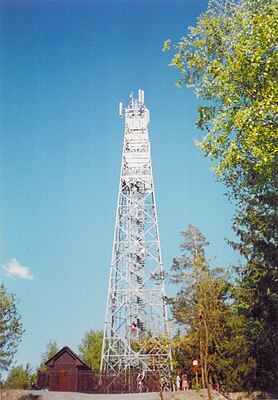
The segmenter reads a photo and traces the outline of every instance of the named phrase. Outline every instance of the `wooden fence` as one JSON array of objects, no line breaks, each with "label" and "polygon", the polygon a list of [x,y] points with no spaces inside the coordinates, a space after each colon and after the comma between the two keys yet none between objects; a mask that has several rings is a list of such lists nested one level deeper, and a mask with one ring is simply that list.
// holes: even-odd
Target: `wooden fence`
[{"label": "wooden fence", "polygon": [[124,393],[147,392],[156,392],[160,390],[160,385],[159,374],[156,372],[148,372],[142,384],[138,384],[137,379],[138,372],[107,373],[100,374],[92,371],[54,371],[50,370],[45,372],[38,371],[38,386],[41,388],[46,388],[51,391],[75,392],[90,393]]}]

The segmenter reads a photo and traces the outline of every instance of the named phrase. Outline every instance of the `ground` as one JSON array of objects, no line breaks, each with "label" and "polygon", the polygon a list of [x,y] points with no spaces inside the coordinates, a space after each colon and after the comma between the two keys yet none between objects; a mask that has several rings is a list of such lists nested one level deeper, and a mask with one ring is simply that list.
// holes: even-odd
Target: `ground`
[{"label": "ground", "polygon": [[[135,393],[131,394],[112,394],[108,395],[104,394],[87,394],[68,392],[55,392],[41,391],[19,390],[1,390],[0,396],[0,400],[161,400],[161,397],[159,393],[147,393],[139,394]],[[201,390],[197,392],[194,390],[188,390],[188,391],[168,393],[166,392],[163,393],[163,400],[206,400],[208,399],[206,390]],[[239,393],[230,394],[229,396],[222,396],[218,391],[213,391],[213,400],[258,400],[271,399],[266,394],[258,393],[249,394]]]}]

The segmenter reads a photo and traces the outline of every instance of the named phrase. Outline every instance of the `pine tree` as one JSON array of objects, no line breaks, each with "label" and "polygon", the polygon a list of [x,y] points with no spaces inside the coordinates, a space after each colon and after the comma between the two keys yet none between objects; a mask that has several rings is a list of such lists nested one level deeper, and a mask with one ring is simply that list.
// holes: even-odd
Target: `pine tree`
[{"label": "pine tree", "polygon": [[227,274],[223,268],[211,268],[205,254],[205,248],[208,244],[205,238],[197,227],[189,225],[187,230],[182,233],[184,240],[181,245],[182,255],[173,259],[172,272],[170,278],[172,282],[181,285],[176,297],[171,299],[174,318],[183,328],[186,346],[198,351],[198,357],[200,362],[202,382],[208,388],[208,395],[211,400],[210,384],[221,380],[223,386],[229,390],[243,388],[246,378],[251,374],[254,367],[254,361],[248,355],[246,351],[247,339],[244,335],[241,328],[243,317],[238,316],[232,307],[232,295],[233,285],[229,282]]}]

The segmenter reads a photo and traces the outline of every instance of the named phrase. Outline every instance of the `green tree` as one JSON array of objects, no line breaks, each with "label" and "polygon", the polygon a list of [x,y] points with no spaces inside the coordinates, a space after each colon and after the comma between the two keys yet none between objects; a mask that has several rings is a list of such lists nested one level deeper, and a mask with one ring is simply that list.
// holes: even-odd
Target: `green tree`
[{"label": "green tree", "polygon": [[[246,339],[241,329],[242,317],[238,317],[233,310],[231,292],[233,287],[228,281],[226,272],[221,268],[211,268],[205,254],[205,247],[209,244],[198,228],[190,224],[187,230],[182,233],[184,240],[181,245],[182,255],[173,259],[171,282],[182,285],[175,298],[170,301],[173,307],[173,314],[178,323],[182,325],[187,334],[183,337],[185,351],[192,357],[192,351],[198,351],[203,381],[208,390],[209,399],[211,399],[210,384],[214,379],[221,379],[226,389],[242,388],[242,377],[249,375],[254,365],[253,360],[249,358],[245,351],[246,345]],[[180,343],[179,349],[182,347]]]},{"label": "green tree", "polygon": [[8,293],[3,283],[0,286],[0,352],[0,370],[7,370],[10,365],[11,365],[13,357],[16,352],[19,343],[24,332],[23,326],[21,322],[21,317],[18,312],[17,307],[18,301],[16,297],[13,293]]},{"label": "green tree", "polygon": [[[195,87],[197,97],[207,100],[207,104],[199,108],[198,127],[209,132],[199,145],[211,159],[220,161],[215,167],[217,174],[231,186],[235,194],[247,191],[241,184],[246,178],[247,174],[256,174],[256,178],[263,178],[258,184],[264,185],[268,181],[273,182],[273,173],[276,166],[277,146],[277,96],[278,92],[277,81],[277,65],[278,57],[276,49],[277,29],[277,2],[269,0],[214,0],[209,2],[208,10],[200,16],[197,26],[189,28],[188,37],[183,37],[176,47],[177,53],[172,60],[172,65],[177,67],[183,75],[177,84]],[[164,47],[169,49],[169,40]]]},{"label": "green tree", "polygon": [[15,366],[10,370],[5,383],[4,387],[10,389],[26,389],[30,388],[31,383],[34,379],[34,375],[33,375],[31,366],[27,363],[25,367],[22,366],[24,365],[16,366]]},{"label": "green tree", "polygon": [[[208,10],[200,16],[196,27],[190,27],[188,35],[182,38],[175,48],[176,52],[171,63],[182,73],[178,85],[194,86],[197,97],[203,100],[204,104],[198,108],[199,114],[197,126],[207,133],[197,144],[215,164],[214,169],[219,179],[227,185],[229,195],[236,201],[236,209],[233,227],[239,239],[239,243],[231,243],[246,259],[246,263],[241,272],[241,283],[242,290],[238,292],[238,311],[246,317],[245,331],[249,338],[250,350],[256,361],[257,373],[253,383],[257,388],[274,390],[278,380],[278,367],[276,354],[278,353],[278,278],[277,262],[278,256],[277,238],[278,234],[277,146],[278,138],[277,98],[278,93],[277,76],[277,19],[278,3],[272,0],[213,0],[209,2]],[[170,49],[171,45],[169,39],[164,46],[165,51]]]},{"label": "green tree", "polygon": [[44,364],[57,353],[59,349],[58,348],[56,341],[52,340],[51,340],[47,343],[46,350],[42,355],[41,358],[41,362],[39,368],[40,371],[44,371],[48,370],[48,367]]},{"label": "green tree", "polygon": [[[192,340],[192,337],[188,333],[188,327],[184,328],[182,323],[179,324],[181,325],[175,334],[171,339],[171,343],[172,357],[173,368],[176,374],[182,374],[183,372],[187,373],[189,381],[191,382],[193,377],[192,362],[196,355],[200,355],[200,341]],[[201,378],[201,385],[204,389],[205,385]]]},{"label": "green tree", "polygon": [[[245,316],[246,322],[244,326],[246,335],[249,339],[249,350],[256,362],[256,373],[253,380],[253,387],[266,391],[271,391],[275,397],[278,395],[278,362],[277,358],[278,346],[278,281],[277,264],[278,256],[277,247],[274,243],[277,227],[272,216],[272,224],[269,217],[267,223],[263,223],[266,217],[261,215],[256,215],[256,209],[251,210],[251,205],[248,205],[248,210],[246,215],[242,216],[250,230],[239,228],[236,230],[241,232],[242,241],[238,244],[232,243],[233,247],[239,249],[241,253],[247,257],[247,264],[242,268],[238,268],[239,274],[239,287],[237,293],[236,306],[239,314]],[[266,232],[271,230],[271,225],[273,225],[273,232]]]},{"label": "green tree", "polygon": [[98,371],[100,370],[101,357],[102,349],[103,331],[97,331],[91,330],[86,332],[84,337],[79,347],[79,354],[82,360],[88,364],[93,370]]}]

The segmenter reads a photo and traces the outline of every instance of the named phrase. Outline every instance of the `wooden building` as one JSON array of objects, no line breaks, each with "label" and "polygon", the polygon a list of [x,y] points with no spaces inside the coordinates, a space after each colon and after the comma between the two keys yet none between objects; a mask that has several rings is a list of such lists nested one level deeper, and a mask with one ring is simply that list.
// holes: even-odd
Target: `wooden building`
[{"label": "wooden building", "polygon": [[[131,372],[119,374],[119,375],[103,373],[102,378],[99,372],[94,371],[83,361],[66,345],[44,364],[48,367],[48,371],[39,371],[37,386],[43,389],[47,389],[50,391],[77,392],[86,393],[126,393],[139,392],[137,379],[138,373],[137,369]],[[158,371],[151,373],[147,373],[145,381],[145,387],[146,391],[158,392],[160,388],[160,381]]]},{"label": "wooden building", "polygon": [[98,374],[94,373],[88,365],[84,362],[66,345],[44,364],[48,367],[48,371],[39,371],[38,376],[38,386],[42,388],[46,388],[51,391],[66,391],[73,392],[96,393],[100,391],[98,384]]}]

